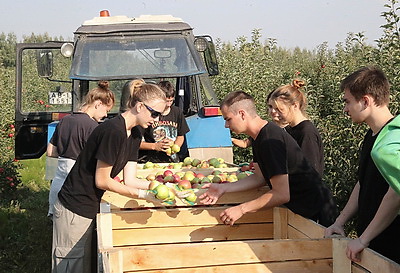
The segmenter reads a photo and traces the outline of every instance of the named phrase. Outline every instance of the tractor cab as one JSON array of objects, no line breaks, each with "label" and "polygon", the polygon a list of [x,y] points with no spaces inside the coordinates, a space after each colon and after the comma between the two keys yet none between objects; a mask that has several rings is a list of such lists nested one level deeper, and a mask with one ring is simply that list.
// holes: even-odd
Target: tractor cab
[{"label": "tractor cab", "polygon": [[[214,45],[211,36],[194,36],[191,27],[180,19],[169,15],[155,16],[148,15],[135,18],[124,16],[108,16],[108,12],[101,11],[102,16],[84,22],[74,33],[74,41],[54,41],[42,43],[27,43],[17,44],[15,121],[16,127],[15,153],[16,159],[38,158],[45,153],[47,144],[59,119],[78,110],[84,97],[90,89],[94,88],[99,80],[106,80],[110,82],[110,89],[116,94],[116,103],[107,118],[112,118],[120,113],[123,86],[129,80],[141,78],[150,83],[157,83],[162,80],[167,80],[174,84],[176,92],[175,105],[183,109],[191,131],[186,135],[186,143],[190,156],[201,158],[208,157],[220,157],[229,162],[233,161],[232,149],[229,130],[224,127],[224,121],[220,114],[218,100],[211,84],[210,77],[219,73]],[[212,130],[213,138],[208,136]]]}]

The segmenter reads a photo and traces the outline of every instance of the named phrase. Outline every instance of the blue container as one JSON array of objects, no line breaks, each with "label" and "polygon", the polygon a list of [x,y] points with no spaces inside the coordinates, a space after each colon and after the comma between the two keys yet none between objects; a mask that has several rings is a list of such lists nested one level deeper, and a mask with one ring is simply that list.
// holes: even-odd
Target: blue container
[{"label": "blue container", "polygon": [[231,134],[229,129],[225,127],[225,122],[222,116],[208,117],[199,117],[198,115],[194,115],[186,119],[190,130],[186,135],[187,145],[189,149],[197,148],[228,147],[232,146],[231,138]]}]

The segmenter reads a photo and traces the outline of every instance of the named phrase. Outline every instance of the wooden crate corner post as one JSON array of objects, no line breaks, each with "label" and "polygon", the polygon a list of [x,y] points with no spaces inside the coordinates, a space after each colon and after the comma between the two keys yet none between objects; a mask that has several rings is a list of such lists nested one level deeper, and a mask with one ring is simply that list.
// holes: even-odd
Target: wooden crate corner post
[{"label": "wooden crate corner post", "polygon": [[286,208],[279,207],[275,207],[273,210],[273,238],[276,239],[287,239],[288,237],[288,212]]},{"label": "wooden crate corner post", "polygon": [[351,261],[347,258],[346,253],[346,248],[349,240],[345,238],[333,238],[332,246],[333,250],[332,249],[333,255],[333,273],[350,273],[351,271]]}]

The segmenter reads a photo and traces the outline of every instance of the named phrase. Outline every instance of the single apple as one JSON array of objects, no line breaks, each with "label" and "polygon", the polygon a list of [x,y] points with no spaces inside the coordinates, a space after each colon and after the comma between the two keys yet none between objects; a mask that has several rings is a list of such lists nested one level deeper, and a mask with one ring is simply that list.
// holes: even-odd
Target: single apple
[{"label": "single apple", "polygon": [[174,179],[173,175],[169,175],[164,177],[164,181],[165,183],[168,182],[173,182],[174,180]]},{"label": "single apple", "polygon": [[172,171],[168,169],[169,170],[165,170],[163,174],[165,178],[167,176],[172,176],[173,174],[173,172]]},{"label": "single apple", "polygon": [[219,175],[215,175],[212,180],[212,183],[221,183],[222,181],[221,177]]},{"label": "single apple", "polygon": [[178,182],[178,186],[181,190],[190,189],[191,187],[191,182],[187,180],[182,180]]},{"label": "single apple", "polygon": [[237,174],[237,179],[239,180],[244,178],[248,176],[245,172],[240,172],[242,173]]},{"label": "single apple", "polygon": [[164,182],[164,176],[162,175],[157,175],[155,179],[156,180],[160,182]]},{"label": "single apple", "polygon": [[195,176],[200,179],[202,179],[206,176],[202,173],[197,173]]},{"label": "single apple", "polygon": [[236,182],[238,179],[236,175],[237,174],[231,174],[227,177],[227,181],[230,182]]},{"label": "single apple", "polygon": [[188,157],[187,157],[183,160],[183,164],[186,165],[191,165],[192,163],[192,158]]},{"label": "single apple", "polygon": [[192,160],[192,164],[191,165],[195,167],[197,167],[201,162],[201,160],[200,160],[196,158]]},{"label": "single apple", "polygon": [[168,188],[169,190],[169,195],[167,199],[165,200],[168,201],[173,201],[175,200],[175,196],[176,196],[174,191],[170,188]]},{"label": "single apple", "polygon": [[195,177],[190,181],[192,184],[197,183],[201,183],[201,179],[200,178],[196,176],[197,177]]},{"label": "single apple", "polygon": [[149,187],[150,190],[154,190],[157,186],[161,184],[159,181],[155,180],[154,180],[150,182]]},{"label": "single apple", "polygon": [[195,176],[193,172],[191,171],[187,171],[182,178],[184,180],[192,181]]},{"label": "single apple", "polygon": [[156,178],[155,174],[149,174],[148,176],[147,174],[146,180],[151,181],[155,180]]},{"label": "single apple", "polygon": [[181,178],[178,174],[174,174],[172,175],[174,179],[173,182],[176,183],[180,181],[181,179]]},{"label": "single apple", "polygon": [[204,177],[203,179],[202,177],[201,184],[210,183],[211,183],[211,179],[210,181],[209,177]]},{"label": "single apple", "polygon": [[180,150],[180,146],[176,144],[173,144],[171,147],[172,154],[173,153],[178,153]]},{"label": "single apple", "polygon": [[197,199],[197,197],[195,193],[193,191],[190,195],[185,198],[187,201],[192,202],[194,203]]},{"label": "single apple", "polygon": [[170,194],[169,188],[163,184],[159,184],[154,190],[156,191],[156,198],[162,200],[164,200],[168,198]]}]

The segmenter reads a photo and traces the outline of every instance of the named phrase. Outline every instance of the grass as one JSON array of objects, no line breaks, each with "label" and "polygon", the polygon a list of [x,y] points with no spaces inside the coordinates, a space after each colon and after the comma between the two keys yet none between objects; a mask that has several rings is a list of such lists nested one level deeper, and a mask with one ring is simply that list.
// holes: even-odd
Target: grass
[{"label": "grass", "polygon": [[48,204],[48,195],[50,183],[45,180],[45,156],[39,159],[21,161],[23,167],[20,171],[22,182],[14,196],[5,196],[0,198],[0,272],[7,272],[11,273],[24,272],[40,273],[51,271],[51,260],[50,255],[51,251],[52,229],[52,224],[50,220],[47,216]]}]

